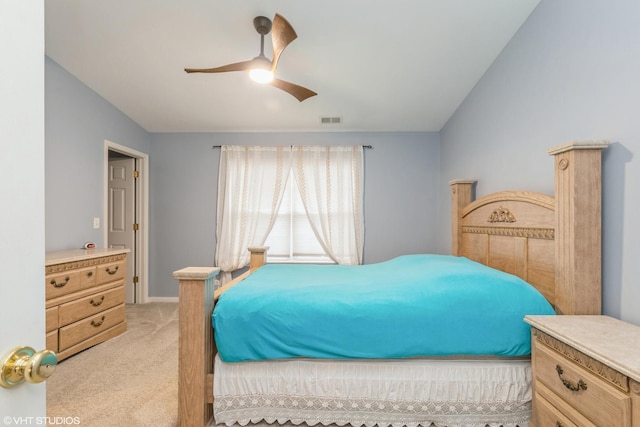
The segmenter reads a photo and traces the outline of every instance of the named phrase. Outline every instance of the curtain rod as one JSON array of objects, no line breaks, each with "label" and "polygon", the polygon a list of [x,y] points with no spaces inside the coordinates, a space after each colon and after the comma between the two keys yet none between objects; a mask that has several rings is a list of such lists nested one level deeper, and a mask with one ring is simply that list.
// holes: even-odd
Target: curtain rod
[{"label": "curtain rod", "polygon": [[[362,145],[362,148],[367,149],[371,149],[374,147],[371,145]],[[212,149],[218,149],[222,147],[221,145],[216,145],[212,146]]]}]

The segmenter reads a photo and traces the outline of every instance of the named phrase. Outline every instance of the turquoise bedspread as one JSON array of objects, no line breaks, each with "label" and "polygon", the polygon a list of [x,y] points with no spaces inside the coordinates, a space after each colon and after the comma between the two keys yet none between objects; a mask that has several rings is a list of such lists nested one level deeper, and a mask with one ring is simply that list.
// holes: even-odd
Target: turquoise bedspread
[{"label": "turquoise bedspread", "polygon": [[361,358],[396,358],[461,355],[521,356],[531,354],[530,327],[522,320],[526,314],[554,314],[552,307],[534,287],[518,278],[461,257],[437,255],[406,255],[381,263],[356,266],[326,265],[265,265],[240,283],[223,294],[217,302],[212,318],[218,352],[223,361],[229,362],[300,357],[340,359]]}]

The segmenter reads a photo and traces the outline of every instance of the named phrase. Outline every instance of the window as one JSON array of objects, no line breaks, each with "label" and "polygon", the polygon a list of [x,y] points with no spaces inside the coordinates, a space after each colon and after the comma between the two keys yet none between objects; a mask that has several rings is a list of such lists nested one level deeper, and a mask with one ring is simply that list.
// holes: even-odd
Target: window
[{"label": "window", "polygon": [[308,220],[294,174],[292,172],[285,187],[282,201],[273,227],[265,242],[265,246],[269,247],[267,259],[269,263],[286,262],[334,263],[326,253],[317,238]]},{"label": "window", "polygon": [[[363,215],[363,163],[362,146],[341,147],[337,146],[222,146],[219,169],[216,232],[216,265],[222,269],[222,283],[229,282],[232,272],[249,264],[248,246],[270,245],[270,261],[307,262],[333,262],[351,265],[360,264],[362,260],[364,228]],[[311,230],[311,223],[318,235]],[[288,198],[283,202],[284,192]]]}]

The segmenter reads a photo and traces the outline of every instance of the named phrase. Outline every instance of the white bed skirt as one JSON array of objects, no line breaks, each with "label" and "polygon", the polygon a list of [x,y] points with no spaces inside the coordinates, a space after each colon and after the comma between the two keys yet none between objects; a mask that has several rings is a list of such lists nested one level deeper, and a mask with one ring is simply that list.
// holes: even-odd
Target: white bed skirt
[{"label": "white bed skirt", "polygon": [[427,359],[348,361],[300,359],[279,361],[224,363],[216,355],[214,371],[214,412],[216,425],[260,423],[343,425],[378,427],[420,426],[455,427],[527,427],[531,414],[531,360],[457,360]]}]

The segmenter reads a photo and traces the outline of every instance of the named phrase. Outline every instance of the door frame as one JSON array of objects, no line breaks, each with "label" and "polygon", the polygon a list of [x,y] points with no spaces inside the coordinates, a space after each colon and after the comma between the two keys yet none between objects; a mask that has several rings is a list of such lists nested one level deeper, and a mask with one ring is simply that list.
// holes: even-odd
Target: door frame
[{"label": "door frame", "polygon": [[149,216],[148,189],[149,162],[148,155],[128,147],[113,142],[108,140],[104,140],[104,173],[103,196],[103,216],[104,220],[103,235],[104,246],[106,247],[108,243],[108,221],[109,217],[108,206],[109,151],[113,151],[121,153],[136,159],[136,163],[139,174],[136,184],[136,221],[139,225],[139,229],[136,235],[136,253],[137,267],[134,273],[138,275],[140,279],[135,290],[136,294],[134,299],[139,303],[147,303],[149,298],[148,289],[148,278],[149,274],[148,261],[148,220]]}]

